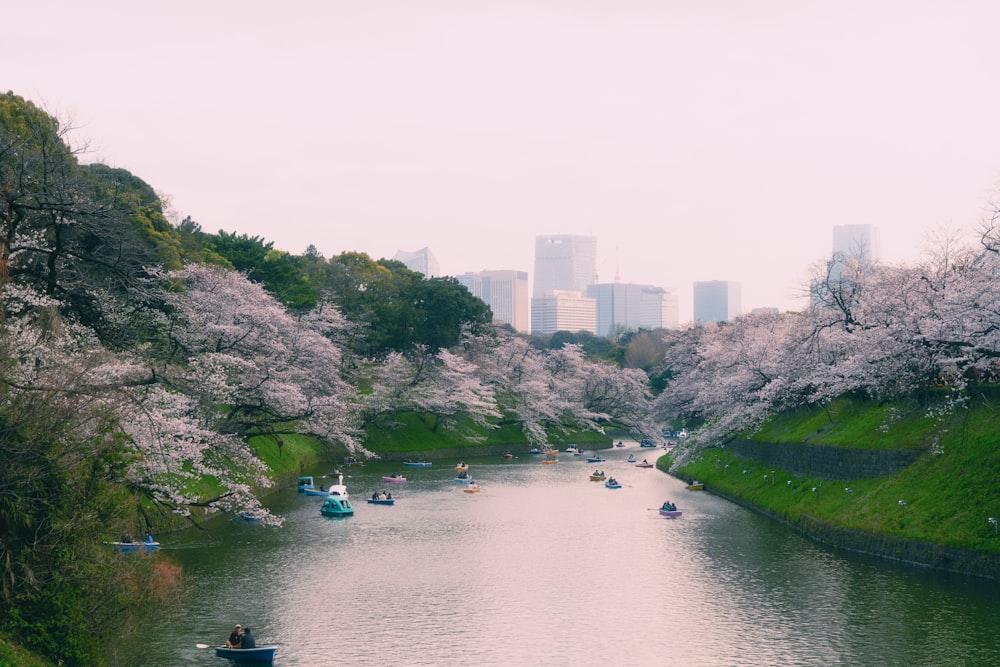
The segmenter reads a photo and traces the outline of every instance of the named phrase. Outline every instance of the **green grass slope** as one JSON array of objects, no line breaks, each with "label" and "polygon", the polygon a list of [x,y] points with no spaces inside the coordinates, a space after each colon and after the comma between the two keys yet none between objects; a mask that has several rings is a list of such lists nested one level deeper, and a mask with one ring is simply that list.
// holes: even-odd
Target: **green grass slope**
[{"label": "green grass slope", "polygon": [[[899,473],[885,478],[829,480],[799,475],[733,456],[724,449],[710,449],[677,472],[684,478],[696,478],[713,488],[790,519],[807,516],[837,527],[869,531],[904,539],[988,553],[1000,553],[1000,530],[988,519],[1000,517],[1000,414],[991,396],[979,396],[966,408],[943,416],[930,409],[911,406],[880,406],[858,401],[845,401],[837,405],[840,418],[833,421],[811,410],[780,417],[755,434],[753,438],[768,442],[804,442],[863,448],[927,447],[929,452]],[[658,466],[669,467],[668,459],[662,459]]]}]

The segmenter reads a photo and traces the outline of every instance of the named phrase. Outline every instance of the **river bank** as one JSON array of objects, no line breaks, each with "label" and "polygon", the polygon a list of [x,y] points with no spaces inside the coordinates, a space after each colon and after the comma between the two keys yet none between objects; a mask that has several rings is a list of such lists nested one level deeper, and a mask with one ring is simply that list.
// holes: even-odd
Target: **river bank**
[{"label": "river bank", "polygon": [[[677,477],[702,481],[710,492],[766,516],[824,545],[932,569],[1000,581],[1000,488],[995,484],[1000,471],[1000,419],[987,395],[969,400],[962,408],[928,417],[928,405],[888,405],[846,400],[829,411],[805,410],[777,417],[750,437],[731,441],[722,446],[702,449],[671,471]],[[668,458],[657,463],[662,470],[670,472],[672,461]]]}]

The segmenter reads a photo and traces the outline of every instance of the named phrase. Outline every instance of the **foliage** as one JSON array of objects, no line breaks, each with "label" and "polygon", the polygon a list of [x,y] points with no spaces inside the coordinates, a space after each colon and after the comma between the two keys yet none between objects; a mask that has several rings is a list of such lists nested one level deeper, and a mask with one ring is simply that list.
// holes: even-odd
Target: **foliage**
[{"label": "foliage", "polygon": [[53,667],[53,663],[41,657],[31,653],[22,647],[13,643],[0,632],[0,665],[5,665],[23,667]]},{"label": "foliage", "polygon": [[[456,449],[468,449],[470,445],[482,448],[501,447],[528,444],[519,428],[514,424],[508,424],[494,428],[479,429],[479,436],[472,441],[464,434],[478,429],[476,425],[470,424],[460,433],[456,431],[433,431],[428,421],[415,413],[405,413],[398,415],[393,429],[372,428],[366,439],[369,449],[379,453],[398,453]],[[553,434],[547,441],[552,444],[607,444],[611,438],[596,431],[586,430]]]},{"label": "foliage", "polygon": [[[722,325],[701,325],[665,334],[666,348],[663,367],[673,377],[656,402],[656,414],[663,423],[695,417],[705,422],[696,440],[706,445],[717,444],[738,433],[754,433],[776,414],[809,406],[835,422],[831,406],[841,397],[866,397],[881,404],[911,397],[914,402],[936,391],[935,411],[959,410],[981,386],[996,382],[1000,351],[1000,292],[996,279],[1000,264],[990,247],[963,246],[949,240],[912,266],[877,265],[864,258],[838,258],[817,269],[812,282],[813,305],[806,312],[777,315],[750,315]],[[880,417],[889,422],[905,417],[897,413]]]}]

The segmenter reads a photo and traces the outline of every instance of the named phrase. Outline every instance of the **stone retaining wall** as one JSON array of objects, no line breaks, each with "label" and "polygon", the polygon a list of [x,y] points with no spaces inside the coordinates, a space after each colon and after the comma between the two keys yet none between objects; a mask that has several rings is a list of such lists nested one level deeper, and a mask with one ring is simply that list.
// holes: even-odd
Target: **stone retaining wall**
[{"label": "stone retaining wall", "polygon": [[927,450],[920,449],[892,450],[870,450],[801,443],[776,443],[735,439],[725,444],[724,449],[742,458],[757,460],[798,475],[807,475],[832,480],[864,479],[890,476],[911,464]]}]

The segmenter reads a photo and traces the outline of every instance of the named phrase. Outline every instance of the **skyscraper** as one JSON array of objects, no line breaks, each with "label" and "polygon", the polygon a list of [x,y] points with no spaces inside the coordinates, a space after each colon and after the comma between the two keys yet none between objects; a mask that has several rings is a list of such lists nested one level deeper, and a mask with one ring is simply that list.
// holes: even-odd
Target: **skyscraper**
[{"label": "skyscraper", "polygon": [[560,331],[596,333],[596,299],[584,296],[579,291],[570,291],[550,290],[546,296],[531,299],[531,333],[535,335],[550,335]]},{"label": "skyscraper", "polygon": [[881,257],[880,236],[879,229],[876,225],[862,224],[848,224],[833,226],[833,242],[832,247],[834,259],[859,259],[873,261],[879,261]]},{"label": "skyscraper", "polygon": [[533,298],[543,297],[554,290],[571,291],[585,293],[587,286],[595,282],[597,261],[597,239],[593,236],[563,235],[541,235],[536,237]]},{"label": "skyscraper", "polygon": [[740,315],[742,310],[741,299],[741,284],[736,282],[715,280],[695,282],[693,286],[693,313],[695,322],[726,322]]},{"label": "skyscraper", "polygon": [[508,270],[488,270],[475,273],[468,273],[458,276],[457,280],[469,289],[471,293],[490,306],[494,319],[504,322],[520,333],[527,333],[529,329],[528,273],[524,271]]},{"label": "skyscraper", "polygon": [[398,251],[392,259],[404,263],[410,270],[424,274],[427,278],[440,276],[440,267],[438,262],[427,246],[417,251]]},{"label": "skyscraper", "polygon": [[633,331],[641,329],[676,328],[678,324],[678,306],[676,294],[663,288],[647,285],[614,282],[589,285],[586,295],[595,299],[597,311],[597,333],[601,336],[609,336],[622,328]]}]

